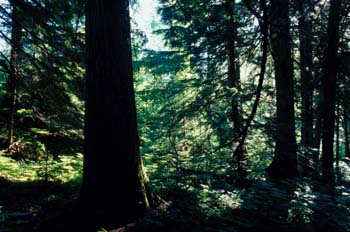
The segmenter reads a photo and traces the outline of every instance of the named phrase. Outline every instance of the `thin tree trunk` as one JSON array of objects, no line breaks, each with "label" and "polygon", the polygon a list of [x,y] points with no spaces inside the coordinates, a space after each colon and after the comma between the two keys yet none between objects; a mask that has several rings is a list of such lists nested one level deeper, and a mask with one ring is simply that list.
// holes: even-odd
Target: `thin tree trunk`
[{"label": "thin tree trunk", "polygon": [[334,133],[335,105],[336,92],[337,74],[337,53],[339,45],[339,26],[341,18],[340,11],[341,13],[341,0],[331,0],[330,13],[329,13],[327,38],[328,40],[327,46],[324,53],[323,80],[322,78],[323,84],[324,96],[323,100],[324,104],[323,115],[322,146],[322,155],[321,159],[322,163],[322,175],[325,181],[332,183],[334,183],[334,169],[333,165],[334,157],[333,149]]},{"label": "thin tree trunk", "polygon": [[20,11],[17,5],[11,0],[12,10],[12,16],[11,14],[12,22],[11,43],[10,66],[10,72],[7,83],[7,96],[9,109],[8,134],[8,146],[12,145],[14,130],[15,118],[17,97],[18,85],[19,60],[19,53],[21,45],[22,31],[20,24]]},{"label": "thin tree trunk", "polygon": [[86,2],[86,31],[87,61],[85,127],[84,166],[83,183],[80,196],[80,200],[87,223],[107,229],[114,229],[131,222],[143,216],[145,210],[148,204],[146,180],[143,172],[139,148],[132,71],[129,7],[129,0],[116,1],[112,0],[92,0]]},{"label": "thin tree trunk", "polygon": [[[240,84],[239,76],[240,78],[239,71],[239,65],[237,65],[237,59],[235,42],[236,42],[237,31],[235,19],[235,0],[227,0],[225,5],[227,13],[229,17],[229,21],[227,29],[227,38],[228,60],[228,73],[229,87],[234,88],[238,90],[240,89],[239,82]],[[241,132],[242,129],[241,120],[242,122],[240,110],[239,99],[234,97],[231,101],[231,116],[233,132],[233,137],[237,137]],[[237,166],[237,172],[243,175],[243,169],[242,162],[244,158],[244,150],[243,146],[240,146],[239,149],[234,149],[233,157]]]},{"label": "thin tree trunk", "polygon": [[313,144],[315,151],[314,150],[316,159],[317,157],[317,162],[318,162],[320,154],[320,147],[322,138],[323,120],[322,113],[323,115],[323,102],[322,102],[324,98],[323,93],[323,89],[321,84],[318,100],[318,102],[316,108],[315,126],[314,133],[314,144]]},{"label": "thin tree trunk", "polygon": [[271,26],[270,30],[271,38],[271,46],[275,69],[276,95],[277,104],[276,127],[276,138],[275,155],[273,160],[267,170],[270,176],[283,177],[295,176],[298,174],[297,167],[296,142],[295,133],[294,99],[294,91],[293,68],[291,49],[290,25],[289,12],[289,1],[281,0],[271,0]]},{"label": "thin tree trunk", "polygon": [[[248,0],[244,0],[244,4],[253,15],[259,20],[259,24],[260,30],[262,34],[262,50],[260,66],[260,70],[258,83],[256,91],[256,97],[253,104],[251,112],[249,116],[246,121],[246,123],[242,130],[242,131],[238,137],[233,139],[240,141],[236,149],[237,150],[242,149],[246,139],[248,131],[254,118],[258,108],[261,96],[262,90],[266,69],[267,58],[268,50],[268,27],[269,29],[267,10],[267,5],[265,0],[260,0],[260,7],[263,14],[262,16],[255,11]],[[231,140],[229,144],[230,144],[235,140]]]},{"label": "thin tree trunk", "polygon": [[340,105],[338,102],[337,106],[336,115],[336,170],[337,182],[340,183],[341,181],[341,176],[339,164],[340,158],[340,140],[339,142],[340,136]]},{"label": "thin tree trunk", "polygon": [[350,154],[349,139],[349,128],[348,117],[347,113],[346,106],[344,106],[343,117],[343,126],[345,141],[345,156],[349,158],[350,158]]},{"label": "thin tree trunk", "polygon": [[339,158],[340,145],[339,141],[340,137],[340,106],[338,103],[337,107],[336,122],[336,166],[338,170],[339,168],[339,160],[340,156]]}]

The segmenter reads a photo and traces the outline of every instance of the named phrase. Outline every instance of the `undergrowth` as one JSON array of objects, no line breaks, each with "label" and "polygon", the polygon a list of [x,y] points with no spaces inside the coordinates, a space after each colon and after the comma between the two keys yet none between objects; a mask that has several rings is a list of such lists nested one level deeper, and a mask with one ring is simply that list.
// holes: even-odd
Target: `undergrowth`
[{"label": "undergrowth", "polygon": [[[171,155],[156,156],[151,154],[144,154],[143,160],[153,191],[165,201],[167,206],[165,217],[147,219],[160,224],[166,224],[171,225],[175,222],[184,225],[177,231],[247,231],[279,229],[281,231],[322,231],[323,227],[330,231],[350,231],[350,166],[348,160],[342,160],[340,164],[338,184],[333,187],[333,194],[324,191],[323,183],[313,178],[302,177],[281,181],[267,179],[262,173],[250,173],[244,182],[234,182],[237,178],[236,173],[230,170],[230,166],[222,159],[212,163],[215,167],[197,165],[182,159],[181,163]],[[40,159],[16,160],[4,151],[0,153],[0,187],[0,205],[3,209],[0,213],[0,228],[17,228],[13,231],[20,231],[18,226],[12,225],[22,221],[24,216],[32,218],[26,220],[28,226],[45,208],[59,205],[72,200],[77,196],[81,181],[83,162],[83,155],[75,149],[63,149],[71,153],[53,154],[46,144],[37,140],[38,146],[44,153]],[[31,132],[52,138],[51,133]],[[25,142],[33,142],[28,140],[21,139]],[[63,142],[60,146],[67,146]]]}]

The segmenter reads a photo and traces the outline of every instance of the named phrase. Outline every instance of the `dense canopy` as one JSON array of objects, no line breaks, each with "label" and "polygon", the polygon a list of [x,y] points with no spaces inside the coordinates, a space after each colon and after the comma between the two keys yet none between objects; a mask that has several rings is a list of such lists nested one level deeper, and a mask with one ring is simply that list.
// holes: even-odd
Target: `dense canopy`
[{"label": "dense canopy", "polygon": [[0,0],[0,231],[261,231],[350,231],[350,2],[346,0],[119,0],[90,1],[72,0]]}]

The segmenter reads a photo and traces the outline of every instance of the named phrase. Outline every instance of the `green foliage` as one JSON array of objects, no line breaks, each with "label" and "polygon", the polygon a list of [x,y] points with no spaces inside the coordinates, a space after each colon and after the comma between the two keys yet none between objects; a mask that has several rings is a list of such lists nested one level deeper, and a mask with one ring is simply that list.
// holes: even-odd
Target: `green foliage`
[{"label": "green foliage", "polygon": [[36,178],[36,172],[35,167],[33,167],[24,162],[18,162],[8,157],[4,157],[2,153],[0,156],[0,173],[3,177],[14,180],[15,181],[21,181],[32,180]]},{"label": "green foliage", "polygon": [[53,181],[66,183],[73,180],[79,183],[81,178],[83,161],[82,158],[83,158],[81,154],[74,155],[68,155],[53,157],[49,155],[48,159],[43,162],[36,164],[38,167],[36,174],[39,179],[43,180],[47,177],[49,181]]},{"label": "green foliage", "polygon": [[[175,1],[161,0],[159,7],[161,21],[155,29],[155,33],[163,36],[166,43],[165,47],[161,51],[143,50],[139,51],[141,56],[134,58],[138,68],[135,70],[136,96],[142,153],[169,156],[169,164],[176,168],[183,167],[189,167],[199,170],[227,170],[235,168],[231,159],[234,149],[237,145],[232,127],[232,101],[239,101],[243,125],[251,110],[256,87],[257,64],[261,55],[256,46],[257,25],[253,23],[253,18],[242,2],[237,2],[235,6],[235,18],[237,27],[236,44],[236,62],[241,81],[238,87],[230,86],[228,78],[228,31],[230,20],[225,4],[218,2],[206,1],[199,4],[192,1]],[[262,94],[261,105],[249,131],[245,146],[247,153],[246,170],[253,172],[257,170],[262,171],[271,161],[273,142],[273,130],[270,124],[274,119],[275,104],[271,69],[267,68],[266,95]],[[253,44],[251,48],[246,44]]]},{"label": "green foliage", "polygon": [[33,114],[33,110],[32,109],[28,109],[22,108],[23,109],[19,109],[16,111],[16,115],[20,117],[27,116],[29,116]]},{"label": "green foliage", "polygon": [[[45,1],[47,2],[38,1],[34,2],[26,2],[16,3],[20,16],[17,23],[22,29],[22,34],[20,40],[20,47],[17,52],[20,65],[17,79],[19,81],[17,90],[19,111],[16,115],[21,116],[29,115],[30,110],[56,127],[80,127],[82,123],[83,109],[84,69],[83,58],[84,36],[84,1]],[[2,3],[0,9],[3,22],[2,27],[9,31],[11,26],[11,6],[6,4]],[[0,51],[1,58],[3,62],[1,68],[6,70],[10,59],[8,52]],[[0,34],[0,39],[10,45],[11,36],[6,33]],[[7,73],[0,72],[2,76],[7,76]],[[7,85],[1,84],[1,90]]]},{"label": "green foliage", "polygon": [[[239,179],[232,161],[232,153],[237,144],[232,128],[232,101],[239,101],[243,126],[250,113],[255,95],[260,58],[260,34],[257,22],[242,1],[235,1],[234,17],[237,29],[235,36],[237,74],[240,78],[239,87],[230,86],[228,75],[228,51],[230,20],[226,7],[227,1],[159,0],[160,22],[157,17],[152,23],[155,33],[164,38],[165,46],[160,50],[149,50],[146,34],[138,27],[136,17],[132,23],[133,64],[141,151],[144,165],[153,191],[170,203],[188,218],[193,217],[196,223],[216,223],[222,227],[207,231],[231,231],[227,224],[231,224],[246,231],[269,229],[273,231],[275,225],[281,231],[287,228],[297,231],[324,228],[323,221],[331,223],[335,231],[349,231],[349,193],[350,172],[349,161],[345,159],[345,126],[340,127],[340,157],[338,182],[333,195],[323,191],[325,184],[318,182],[317,177],[292,179],[281,183],[266,178],[264,171],[273,158],[274,152],[276,105],[272,57],[268,57],[266,77],[259,107],[248,133],[245,145],[246,155],[244,166],[247,175],[245,180]],[[85,88],[84,78],[85,72],[85,31],[84,1],[22,1],[25,5],[21,11],[21,24],[23,36],[19,53],[20,64],[19,72],[18,107],[15,117],[14,142],[8,151],[11,155],[0,153],[0,176],[13,183],[8,193],[24,190],[15,185],[27,184],[33,187],[35,193],[39,192],[37,181],[41,183],[48,181],[51,186],[60,183],[76,189],[81,184],[83,161],[82,149]],[[315,79],[314,109],[316,108],[321,94],[321,71],[323,50],[326,45],[326,24],[328,9],[322,1],[313,1],[319,14],[311,16],[315,35],[312,40],[314,61],[312,69]],[[349,123],[350,104],[348,100],[350,81],[349,55],[350,41],[348,33],[343,33],[339,51],[339,66],[337,102],[340,106],[341,125],[347,117]],[[9,64],[10,52],[11,11],[10,5],[1,10],[1,38],[7,43],[6,48],[0,48],[0,104],[6,93],[8,74],[5,69]],[[297,140],[300,140],[301,88],[299,63],[295,61],[296,115]],[[61,190],[44,195],[45,202],[54,202],[73,197]],[[7,136],[6,125],[10,107],[0,107],[3,142]],[[300,16],[293,7],[290,13],[294,29]],[[297,32],[293,30],[293,50],[298,50],[299,43]],[[342,28],[346,32],[350,17],[344,17]],[[249,1],[260,15],[259,1]],[[7,218],[0,211],[0,226]],[[297,61],[300,57],[299,52],[293,52],[293,58]]]},{"label": "green foliage", "polygon": [[81,154],[72,155],[60,156],[54,159],[51,155],[47,162],[43,160],[39,162],[29,161],[15,161],[8,157],[3,156],[3,153],[0,157],[0,176],[4,177],[12,181],[27,181],[44,180],[46,173],[46,167],[48,168],[47,173],[50,181],[56,181],[66,183],[70,181],[76,181],[76,183],[80,182],[81,174],[82,172],[83,158]]},{"label": "green foliage", "polygon": [[32,135],[36,134],[39,135],[49,135],[50,133],[47,129],[35,128],[28,128],[28,132]]}]

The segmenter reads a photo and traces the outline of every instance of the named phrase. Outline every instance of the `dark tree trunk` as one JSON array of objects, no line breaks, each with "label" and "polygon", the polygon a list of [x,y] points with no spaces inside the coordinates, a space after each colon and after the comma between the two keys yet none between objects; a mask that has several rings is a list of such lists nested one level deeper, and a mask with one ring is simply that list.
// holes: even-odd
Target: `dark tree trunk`
[{"label": "dark tree trunk", "polygon": [[113,1],[109,0],[100,1],[96,0],[86,1],[86,33],[87,59],[85,127],[84,166],[83,183],[80,198],[81,205],[86,208],[88,218],[94,226],[104,227],[106,229],[115,228],[130,222],[142,216],[148,204],[139,150],[135,103],[133,86],[130,36],[129,7],[128,0]]},{"label": "dark tree trunk", "polygon": [[288,14],[289,8],[289,1],[281,0],[271,0],[271,26],[270,30],[271,38],[271,46],[275,69],[276,92],[277,104],[276,127],[276,140],[275,155],[271,164],[267,170],[269,175],[279,177],[284,177],[295,176],[298,174],[297,167],[296,142],[295,133],[294,99],[293,67],[291,50],[290,21]]},{"label": "dark tree trunk", "polygon": [[315,151],[315,156],[319,161],[320,151],[320,146],[322,137],[323,121],[323,116],[322,118],[323,110],[323,90],[321,85],[317,104],[316,109],[315,125],[314,134],[314,144],[313,144]]},{"label": "dark tree trunk", "polygon": [[[237,58],[235,42],[236,42],[237,31],[235,19],[235,0],[227,0],[225,4],[227,14],[229,18],[227,29],[227,40],[228,62],[228,75],[229,87],[233,89],[234,88],[238,90],[240,89],[240,82],[239,65],[237,65]],[[238,97],[233,97],[231,101],[231,117],[233,132],[233,136],[236,137],[240,134],[242,130],[241,119],[240,106]],[[242,145],[237,149],[233,148],[234,152],[233,157],[237,165],[237,169],[239,173],[243,173],[242,162],[244,158],[244,149]]]},{"label": "dark tree trunk", "polygon": [[313,143],[313,89],[314,91],[313,83],[312,66],[313,68],[312,55],[312,24],[310,20],[311,0],[304,0],[300,1],[299,10],[301,15],[299,19],[299,28],[300,50],[301,88],[302,108],[301,121],[302,119],[301,130],[301,142],[303,146],[308,147],[312,147]]},{"label": "dark tree trunk", "polygon": [[7,83],[7,90],[5,98],[4,106],[9,108],[8,134],[8,146],[10,146],[13,140],[14,128],[15,121],[14,118],[16,111],[16,107],[18,86],[19,80],[18,80],[20,60],[19,62],[19,52],[21,47],[22,29],[20,25],[20,11],[18,7],[13,0],[11,1],[12,9],[12,13],[11,18],[12,22],[11,24],[12,28],[11,35],[11,43],[10,66],[10,72]]},{"label": "dark tree trunk", "polygon": [[311,170],[315,170],[315,165],[317,162],[317,158],[316,154],[313,150],[313,103],[313,90],[314,92],[313,78],[312,69],[313,71],[312,52],[312,25],[310,17],[312,6],[311,0],[303,0],[297,2],[297,6],[300,13],[299,22],[300,57],[301,85],[301,144],[304,151],[302,155],[303,159],[301,159],[303,168],[304,174],[308,174]]},{"label": "dark tree trunk", "polygon": [[337,169],[339,169],[339,165],[340,153],[339,155],[340,149],[340,140],[339,142],[340,136],[340,106],[338,103],[337,107],[336,122],[336,165]]},{"label": "dark tree trunk", "polygon": [[340,12],[341,10],[341,0],[331,0],[330,13],[329,13],[327,37],[328,42],[324,53],[323,76],[322,80],[323,92],[324,97],[323,100],[324,105],[323,112],[322,148],[322,155],[321,159],[322,163],[322,175],[325,181],[333,183],[334,181],[334,169],[333,165],[334,157],[333,149],[334,135],[335,104],[336,93],[337,71],[337,53],[339,45],[339,26],[341,18]]},{"label": "dark tree trunk", "polygon": [[346,106],[344,106],[343,117],[343,126],[345,141],[345,156],[349,158],[350,158],[350,154],[349,139],[349,128],[348,117],[347,113]]}]

